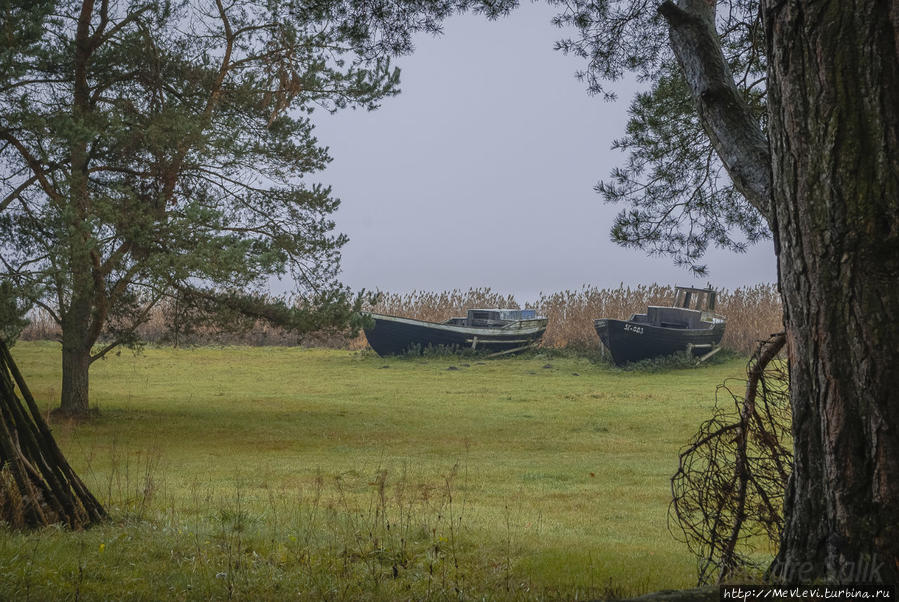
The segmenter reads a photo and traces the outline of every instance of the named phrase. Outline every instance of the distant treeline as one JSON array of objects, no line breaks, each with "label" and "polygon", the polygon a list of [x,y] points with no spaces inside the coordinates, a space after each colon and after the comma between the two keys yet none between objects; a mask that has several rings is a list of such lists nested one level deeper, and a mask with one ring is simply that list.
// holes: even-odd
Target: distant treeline
[{"label": "distant treeline", "polygon": [[[416,291],[402,294],[382,292],[377,303],[366,308],[376,312],[432,321],[442,321],[452,316],[463,315],[468,308],[481,307],[533,308],[550,320],[542,343],[544,347],[558,348],[595,349],[601,345],[593,327],[593,320],[602,317],[626,319],[635,313],[644,311],[647,305],[669,305],[674,296],[673,287],[653,284],[608,289],[585,286],[578,290],[568,290],[547,294],[542,292],[536,301],[520,304],[513,295],[504,295],[486,287],[438,292]],[[167,320],[166,307],[160,306],[153,311],[151,318],[140,330],[141,339],[155,344],[198,345],[210,344],[279,345],[298,345],[359,349],[366,347],[365,338],[331,334],[307,335],[302,338],[261,322],[244,332],[224,333],[203,329],[189,333],[175,333]],[[772,283],[719,291],[716,311],[729,319],[722,346],[747,355],[753,351],[758,340],[782,329],[782,311],[779,294]],[[55,323],[45,314],[34,312],[21,338],[27,340],[54,339],[59,334]]]}]

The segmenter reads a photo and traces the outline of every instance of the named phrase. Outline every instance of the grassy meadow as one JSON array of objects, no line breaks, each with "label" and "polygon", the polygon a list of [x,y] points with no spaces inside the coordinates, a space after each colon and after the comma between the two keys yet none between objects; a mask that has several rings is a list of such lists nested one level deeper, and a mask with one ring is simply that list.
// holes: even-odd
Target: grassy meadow
[{"label": "grassy meadow", "polygon": [[[109,522],[77,534],[54,528],[28,534],[0,530],[0,599],[174,599],[382,599],[577,599],[626,596],[695,583],[695,561],[667,530],[669,479],[676,467],[677,452],[711,411],[716,384],[744,373],[745,359],[724,359],[703,367],[629,372],[583,356],[551,352],[516,358],[482,360],[475,357],[379,358],[370,352],[289,347],[153,348],[136,356],[129,352],[95,363],[91,373],[92,402],[100,413],[79,424],[50,418],[55,435],[71,463],[110,512]],[[11,350],[38,401],[48,409],[58,405],[60,376],[58,344],[22,341]]]}]

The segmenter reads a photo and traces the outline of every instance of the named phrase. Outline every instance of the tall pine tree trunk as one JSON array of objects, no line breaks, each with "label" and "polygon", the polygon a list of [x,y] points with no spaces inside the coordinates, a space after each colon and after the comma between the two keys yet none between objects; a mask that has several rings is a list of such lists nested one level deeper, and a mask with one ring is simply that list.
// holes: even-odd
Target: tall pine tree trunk
[{"label": "tall pine tree trunk", "polygon": [[76,231],[70,238],[70,263],[72,274],[72,296],[68,307],[61,317],[62,345],[62,385],[60,410],[65,413],[72,414],[86,413],[89,408],[89,370],[91,362],[91,350],[97,339],[96,321],[92,319],[94,312],[92,294],[93,279],[91,271],[87,238]]},{"label": "tall pine tree trunk", "polygon": [[671,43],[698,106],[700,119],[735,184],[768,220],[775,238],[788,341],[791,347],[791,401],[793,409],[794,471],[786,501],[786,524],[779,555],[772,568],[782,580],[899,581],[899,306],[899,6],[895,0],[761,0],[768,60],[768,145],[737,88],[721,49],[713,0],[679,0],[662,3],[660,11],[669,24]]},{"label": "tall pine tree trunk", "polygon": [[[87,223],[91,201],[88,183],[88,148],[90,128],[86,128],[72,137],[70,151],[71,171],[69,175],[72,221],[69,233],[69,266],[72,288],[70,305],[61,318],[62,340],[62,386],[60,410],[66,413],[86,413],[89,408],[89,369],[91,361],[91,349],[98,336],[92,320],[97,273],[100,269],[97,261],[92,261],[91,253],[94,245]],[[84,0],[81,5],[75,41],[73,96],[72,113],[76,123],[86,123],[92,111],[88,78],[88,65],[95,47],[91,32],[91,22],[95,0]]]},{"label": "tall pine tree trunk", "polygon": [[769,130],[772,158],[774,230],[780,244],[779,266],[791,360],[791,392],[795,454],[794,474],[787,496],[787,521],[780,552],[772,570],[784,580],[899,581],[899,252],[899,14],[890,15],[890,0],[808,2],[789,0],[785,2],[763,2],[769,43]]},{"label": "tall pine tree trunk", "polygon": [[[86,413],[89,409],[89,385],[90,347],[85,348],[83,343],[77,340],[67,343],[64,335],[62,351],[62,385],[60,410],[65,413],[70,414]],[[74,339],[79,337],[69,337]]]}]

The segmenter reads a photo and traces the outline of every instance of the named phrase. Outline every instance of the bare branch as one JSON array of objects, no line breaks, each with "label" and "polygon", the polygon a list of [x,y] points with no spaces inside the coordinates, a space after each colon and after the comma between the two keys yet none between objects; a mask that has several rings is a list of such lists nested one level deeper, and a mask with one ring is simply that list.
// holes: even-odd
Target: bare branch
[{"label": "bare branch", "polygon": [[[755,538],[765,534],[776,545],[783,528],[782,506],[787,482],[792,471],[792,454],[787,446],[790,430],[789,380],[785,362],[776,358],[785,346],[785,333],[777,333],[761,343],[748,364],[744,396],[734,393],[727,381],[719,387],[715,397],[720,400],[727,396],[734,405],[730,412],[717,403],[713,417],[703,423],[690,444],[680,453],[678,470],[671,479],[672,501],[669,510],[669,529],[697,555],[700,585],[713,579],[722,582],[755,563],[751,555]],[[681,533],[674,530],[674,522]]]},{"label": "bare branch", "polygon": [[21,184],[12,192],[0,202],[0,212],[1,212],[24,191],[38,180],[37,174],[33,176]]},{"label": "bare branch", "polygon": [[92,354],[89,361],[92,365],[96,361],[102,358],[115,348],[123,344],[121,341],[116,340],[108,344],[95,354]]},{"label": "bare branch", "polygon": [[[96,32],[92,40],[93,48],[97,48],[109,40],[113,37],[126,26],[131,23],[138,20],[142,15],[150,9],[151,5],[148,4],[132,13],[112,27],[109,31],[104,34],[105,24]],[[104,0],[103,15],[104,20],[106,20],[105,10],[106,0]]]},{"label": "bare branch", "polygon": [[12,135],[9,131],[5,131],[0,136],[3,139],[11,143],[25,160],[35,177],[40,184],[46,194],[55,201],[60,202],[63,198],[48,179],[48,174],[40,162],[29,150],[24,144]]}]

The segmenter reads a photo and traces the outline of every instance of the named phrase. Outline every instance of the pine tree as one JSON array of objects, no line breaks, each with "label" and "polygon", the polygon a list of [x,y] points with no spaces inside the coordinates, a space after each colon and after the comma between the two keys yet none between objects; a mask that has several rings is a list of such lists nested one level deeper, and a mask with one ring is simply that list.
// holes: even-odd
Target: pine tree
[{"label": "pine tree", "polygon": [[673,255],[676,260],[701,270],[700,258],[710,243],[735,249],[768,233],[774,240],[789,348],[795,465],[786,501],[786,525],[772,574],[783,579],[899,582],[899,417],[895,395],[899,382],[899,287],[899,58],[899,22],[889,2],[866,0],[860,2],[785,0],[681,0],[658,3],[617,0],[556,2],[565,7],[557,22],[577,27],[580,35],[559,45],[589,60],[584,75],[594,92],[605,92],[606,82],[632,70],[650,82],[651,90],[634,101],[627,135],[618,145],[630,152],[630,160],[599,188],[607,199],[626,202],[612,235],[624,244]]},{"label": "pine tree", "polygon": [[[377,1],[368,3],[288,0],[205,1],[158,0],[5,0],[0,7],[4,35],[0,37],[0,273],[29,304],[43,309],[61,328],[63,380],[60,408],[70,413],[88,410],[89,366],[114,348],[137,343],[137,329],[161,302],[179,312],[178,324],[203,323],[234,325],[243,318],[271,320],[299,332],[345,326],[352,318],[357,304],[336,281],[344,235],[335,233],[331,215],[339,205],[327,186],[307,182],[310,175],[322,170],[331,158],[314,136],[310,112],[373,108],[398,91],[399,72],[391,65],[390,56],[410,50],[413,31],[438,29],[440,19],[453,10],[453,4]],[[265,295],[271,277],[287,275],[299,283],[296,303]]]}]

